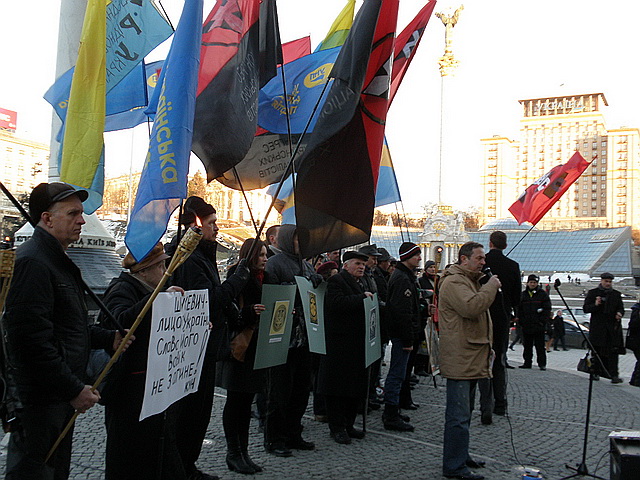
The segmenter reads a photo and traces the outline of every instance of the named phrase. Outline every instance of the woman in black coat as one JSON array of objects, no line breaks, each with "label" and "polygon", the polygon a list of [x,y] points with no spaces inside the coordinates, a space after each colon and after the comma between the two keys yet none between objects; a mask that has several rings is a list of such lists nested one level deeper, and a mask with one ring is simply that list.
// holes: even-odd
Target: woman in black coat
[{"label": "woman in black coat", "polygon": [[353,428],[359,405],[366,393],[365,344],[365,315],[363,299],[373,294],[365,291],[363,284],[358,281],[364,274],[364,266],[368,256],[352,252],[346,252],[344,268],[340,273],[329,278],[325,301],[325,321],[326,355],[321,359],[319,371],[319,392],[325,396],[331,437],[338,443],[345,444],[351,443],[351,438],[364,438],[364,432]]},{"label": "woman in black coat", "polygon": [[[247,266],[250,270],[250,278],[236,300],[240,309],[237,325],[229,325],[234,331],[241,332],[242,338],[249,339],[247,349],[233,349],[233,358],[218,362],[216,369],[216,385],[227,390],[227,397],[223,412],[223,425],[227,446],[226,462],[230,470],[246,474],[261,472],[262,468],[253,462],[248,453],[248,443],[252,401],[255,394],[263,392],[265,387],[265,371],[253,369],[258,334],[259,316],[266,308],[261,304],[262,286],[265,280],[265,268],[267,260],[267,249],[265,244],[259,239],[250,259],[248,256],[255,239],[246,239],[239,252],[239,260],[247,258]],[[236,265],[229,270],[229,276],[234,273]]]},{"label": "woman in black coat", "polygon": [[[110,480],[142,479],[157,480],[180,480],[186,477],[178,451],[176,441],[177,404],[170,406],[166,411],[139,421],[144,395],[151,321],[151,309],[135,331],[135,340],[122,355],[108,376],[102,395],[102,401],[106,404],[105,417],[107,431],[105,479]],[[168,257],[164,252],[163,245],[159,244],[139,263],[129,253],[123,261],[123,266],[129,270],[112,280],[105,293],[104,302],[123,327],[128,328],[133,324],[166,270],[165,261]],[[184,291],[179,287],[169,287],[167,291]]]}]

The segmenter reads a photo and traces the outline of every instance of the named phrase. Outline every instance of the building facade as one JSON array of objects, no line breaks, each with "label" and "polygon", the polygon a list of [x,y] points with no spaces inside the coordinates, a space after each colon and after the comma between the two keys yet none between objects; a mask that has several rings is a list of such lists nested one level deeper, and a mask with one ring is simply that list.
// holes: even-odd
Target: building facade
[{"label": "building facade", "polygon": [[[23,200],[35,186],[42,182],[46,182],[49,160],[49,146],[16,136],[13,129],[5,128],[0,128],[0,179],[7,189],[19,200]],[[20,224],[24,221],[16,208],[4,194],[0,194],[0,219],[3,236],[13,232],[15,224]]]},{"label": "building facade", "polygon": [[638,128],[622,127],[614,129],[607,128],[603,111],[608,104],[603,93],[519,100],[523,108],[519,141],[500,136],[482,139],[483,159],[482,187],[483,191],[482,224],[510,216],[508,208],[526,188],[556,165],[566,163],[577,150],[591,165],[537,225],[546,230],[589,228],[615,228],[629,226],[640,229],[640,197],[635,194],[640,187],[640,132]]}]

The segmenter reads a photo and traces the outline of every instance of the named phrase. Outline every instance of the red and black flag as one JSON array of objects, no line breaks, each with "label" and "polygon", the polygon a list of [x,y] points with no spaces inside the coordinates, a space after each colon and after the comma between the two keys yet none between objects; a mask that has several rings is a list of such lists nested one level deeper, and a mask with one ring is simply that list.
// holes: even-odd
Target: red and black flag
[{"label": "red and black flag", "polygon": [[556,166],[529,186],[509,209],[519,224],[526,222],[536,225],[540,220],[580,176],[590,164],[577,151],[566,164]]},{"label": "red and black flag", "polygon": [[256,131],[258,97],[259,89],[275,75],[277,64],[282,63],[282,57],[275,4],[274,0],[218,0],[204,23],[203,28],[192,150],[204,164],[209,182],[241,161],[249,149]]},{"label": "red and black flag", "polygon": [[381,155],[388,104],[391,69],[398,5],[398,0],[365,0],[355,19],[330,75],[334,79],[311,138],[299,161],[296,191],[296,223],[306,233],[300,236],[301,253],[306,257],[368,241],[371,231],[377,179]]},{"label": "red and black flag", "polygon": [[389,102],[391,104],[399,86],[414,56],[428,22],[436,5],[436,0],[430,0],[420,11],[412,21],[397,37],[394,50],[394,56]]}]

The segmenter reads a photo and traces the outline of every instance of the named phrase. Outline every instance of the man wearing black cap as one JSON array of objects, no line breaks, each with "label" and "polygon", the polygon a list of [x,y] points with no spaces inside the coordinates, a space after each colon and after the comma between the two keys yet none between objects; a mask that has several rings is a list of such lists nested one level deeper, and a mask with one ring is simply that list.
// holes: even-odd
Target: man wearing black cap
[{"label": "man wearing black cap", "polygon": [[374,295],[362,280],[368,255],[348,250],[343,256],[344,264],[343,270],[329,279],[325,302],[325,313],[326,355],[322,356],[319,372],[319,392],[325,396],[331,437],[339,444],[350,444],[352,438],[363,439],[365,434],[353,427],[360,401],[365,388],[367,379],[365,366],[365,315],[363,299]]},{"label": "man wearing black cap", "polygon": [[[209,338],[198,390],[180,400],[179,415],[177,426],[177,441],[185,472],[190,480],[210,480],[217,477],[201,472],[195,465],[200,454],[211,415],[215,385],[215,369],[218,352],[226,340],[224,329],[225,318],[234,317],[234,300],[242,290],[249,277],[249,271],[243,262],[225,281],[221,283],[216,260],[217,244],[216,239],[218,231],[216,209],[199,196],[192,196],[185,200],[183,218],[188,220],[191,213],[194,223],[200,223],[203,237],[195,250],[183,264],[177,268],[172,278],[172,283],[186,290],[206,289],[209,293],[210,316],[213,326]],[[174,240],[166,252],[172,254],[178,244]]]},{"label": "man wearing black cap", "polygon": [[534,273],[528,276],[526,289],[522,292],[517,312],[518,321],[522,328],[523,336],[523,344],[524,348],[523,353],[524,364],[518,368],[532,369],[533,349],[535,345],[537,361],[540,370],[546,370],[546,359],[545,336],[546,326],[551,314],[551,302],[548,294],[541,288],[539,288],[539,279]]},{"label": "man wearing black cap", "polygon": [[414,427],[400,417],[400,392],[405,376],[410,353],[413,349],[415,334],[415,325],[419,324],[420,308],[415,272],[421,262],[421,250],[417,245],[411,242],[404,242],[399,249],[400,261],[390,278],[387,305],[389,313],[389,334],[392,346],[390,366],[385,383],[385,409],[383,415],[384,429],[402,431],[413,431]]},{"label": "man wearing black cap", "polygon": [[120,334],[97,327],[88,327],[87,308],[80,271],[65,253],[70,244],[78,240],[84,223],[82,202],[87,199],[88,193],[60,182],[39,184],[31,193],[29,205],[31,219],[37,223],[31,239],[17,249],[13,280],[7,299],[4,323],[6,329],[9,360],[12,367],[11,378],[17,388],[18,396],[23,408],[17,414],[18,421],[10,437],[7,460],[7,479],[63,479],[69,476],[72,441],[72,432],[67,434],[47,465],[44,458],[75,411],[84,412],[95,405],[100,398],[99,392],[91,392],[91,386],[86,384],[86,371],[90,348],[111,350],[116,348],[121,338]]},{"label": "man wearing black cap", "polygon": [[599,375],[611,378],[611,383],[623,383],[619,376],[618,363],[618,354],[624,351],[624,343],[622,331],[621,320],[624,314],[624,307],[620,292],[612,288],[614,276],[610,273],[606,272],[601,275],[600,285],[588,291],[583,307],[584,312],[591,314],[589,338],[604,365],[605,371],[597,361],[595,367]]},{"label": "man wearing black cap", "polygon": [[357,252],[367,256],[367,259],[365,267],[365,273],[363,277],[363,281],[366,282],[366,286],[368,287],[368,291],[375,293],[377,293],[376,282],[373,276],[373,272],[376,267],[378,263],[378,259],[381,255],[378,251],[376,244],[372,244],[361,247]]}]

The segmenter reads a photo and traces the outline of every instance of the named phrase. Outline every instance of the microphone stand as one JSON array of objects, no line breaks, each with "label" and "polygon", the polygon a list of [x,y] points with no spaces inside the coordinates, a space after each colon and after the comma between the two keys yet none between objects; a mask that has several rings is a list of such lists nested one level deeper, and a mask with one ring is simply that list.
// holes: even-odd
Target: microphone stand
[{"label": "microphone stand", "polygon": [[[585,427],[583,442],[582,458],[581,463],[573,467],[568,464],[565,465],[567,469],[577,472],[559,480],[565,480],[576,477],[583,477],[585,476],[603,480],[607,480],[602,477],[589,473],[586,463],[586,457],[588,442],[588,436],[590,420],[590,414],[592,399],[592,394],[594,375],[593,363],[590,363],[589,381]],[[559,295],[563,303],[573,319],[587,344],[592,359],[595,358],[603,372],[610,376],[597,352],[594,348],[588,337],[585,333],[582,327],[577,321],[572,311],[566,301],[559,288],[561,281],[557,278],[553,286]]]}]

